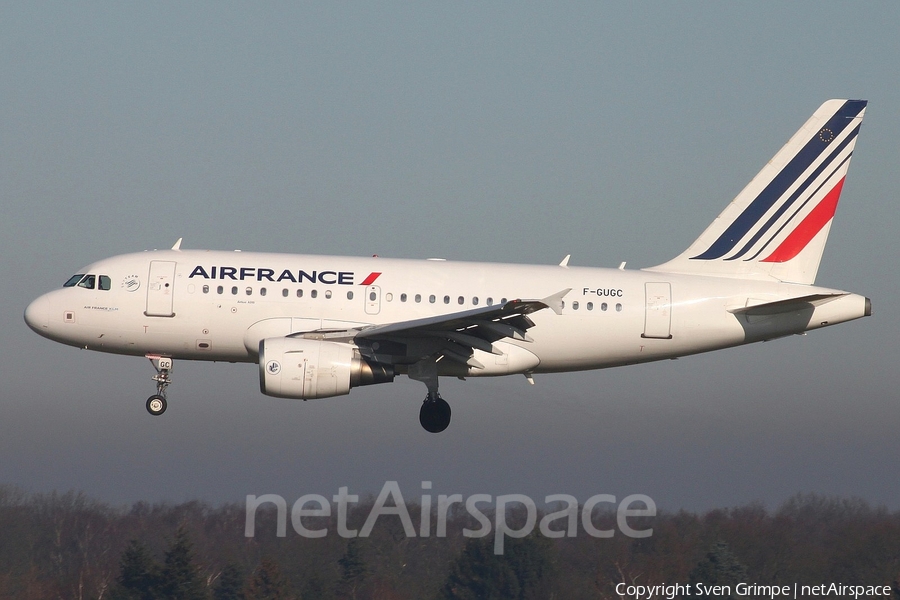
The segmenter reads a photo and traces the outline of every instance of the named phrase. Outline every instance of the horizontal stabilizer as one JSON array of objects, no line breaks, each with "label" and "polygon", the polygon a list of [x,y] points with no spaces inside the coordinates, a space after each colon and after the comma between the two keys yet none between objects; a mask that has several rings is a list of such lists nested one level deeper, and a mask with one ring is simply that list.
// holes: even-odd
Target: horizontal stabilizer
[{"label": "horizontal stabilizer", "polygon": [[799,297],[776,301],[759,303],[732,309],[728,311],[734,314],[749,314],[756,315],[775,314],[789,312],[799,309],[808,307],[810,305],[819,306],[847,295],[844,293],[837,293],[833,294],[813,294]]}]

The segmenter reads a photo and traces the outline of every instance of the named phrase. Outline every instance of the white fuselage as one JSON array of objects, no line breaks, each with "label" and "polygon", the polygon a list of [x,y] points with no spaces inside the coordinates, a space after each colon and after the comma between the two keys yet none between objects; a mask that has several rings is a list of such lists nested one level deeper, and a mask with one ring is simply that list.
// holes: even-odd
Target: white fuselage
[{"label": "white fuselage", "polygon": [[[870,310],[868,300],[861,296],[812,286],[752,280],[617,269],[347,257],[188,250],[164,250],[117,256],[90,265],[80,272],[106,278],[106,289],[72,286],[50,292],[34,301],[26,311],[26,322],[41,335],[66,344],[99,351],[133,355],[158,355],[191,360],[257,362],[260,340],[294,333],[394,323],[454,313],[514,299],[542,299],[569,288],[560,314],[544,309],[529,316],[536,325],[527,332],[533,341],[509,339],[494,343],[501,353],[474,352],[484,368],[468,368],[468,376],[586,370],[665,359],[789,335],[865,316]],[[756,316],[737,309],[815,295],[835,296],[822,304],[813,303]]]}]

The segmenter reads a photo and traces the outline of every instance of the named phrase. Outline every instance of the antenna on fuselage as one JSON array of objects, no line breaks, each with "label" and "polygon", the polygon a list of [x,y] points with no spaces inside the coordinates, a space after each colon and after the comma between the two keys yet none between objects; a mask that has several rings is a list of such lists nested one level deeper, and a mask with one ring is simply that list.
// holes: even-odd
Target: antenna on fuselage
[{"label": "antenna on fuselage", "polygon": [[178,239],[175,243],[171,249],[174,250],[180,250],[181,245],[183,238],[178,238]]}]

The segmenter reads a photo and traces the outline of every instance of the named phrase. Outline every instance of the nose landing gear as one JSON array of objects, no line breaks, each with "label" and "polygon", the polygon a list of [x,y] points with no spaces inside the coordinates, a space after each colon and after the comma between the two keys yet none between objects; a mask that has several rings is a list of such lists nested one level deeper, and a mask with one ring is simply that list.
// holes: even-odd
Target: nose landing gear
[{"label": "nose landing gear", "polygon": [[146,409],[151,415],[158,416],[163,414],[167,408],[166,391],[168,386],[171,382],[171,372],[173,365],[173,360],[168,357],[164,357],[156,355],[146,355],[151,362],[157,373],[152,379],[156,382],[157,388],[157,393],[149,398],[146,403]]}]

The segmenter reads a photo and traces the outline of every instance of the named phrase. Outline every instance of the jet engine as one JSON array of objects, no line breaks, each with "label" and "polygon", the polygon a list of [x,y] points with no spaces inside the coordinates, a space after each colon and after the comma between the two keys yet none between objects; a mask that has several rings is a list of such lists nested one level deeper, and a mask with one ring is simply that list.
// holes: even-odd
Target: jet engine
[{"label": "jet engine", "polygon": [[263,394],[276,397],[304,399],[322,398],[348,394],[352,387],[381,383],[392,382],[395,374],[392,366],[378,363],[362,356],[357,346],[350,344],[288,337],[262,339],[259,348],[260,387]]}]

